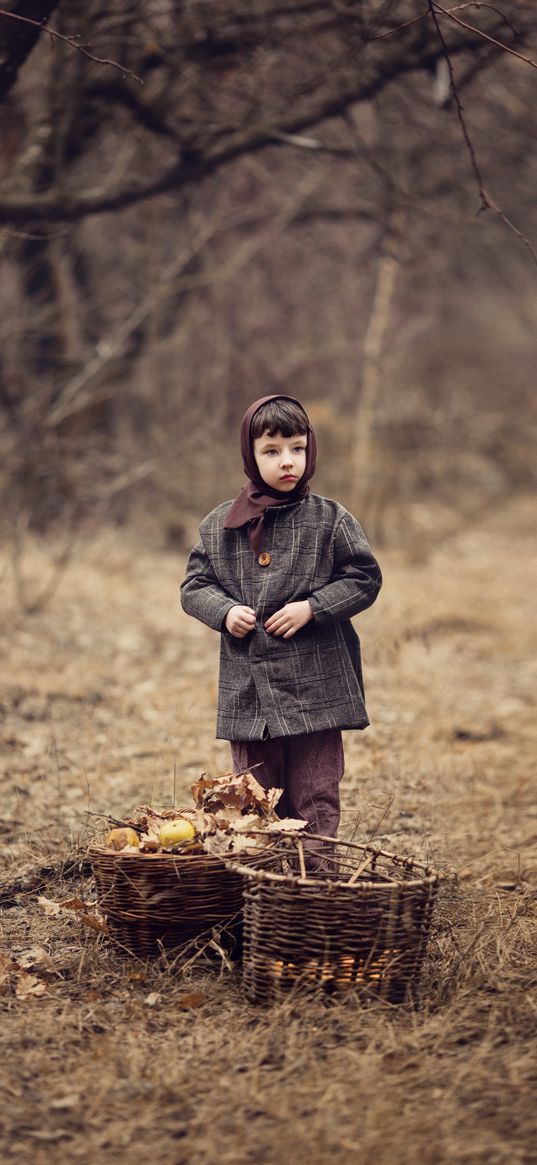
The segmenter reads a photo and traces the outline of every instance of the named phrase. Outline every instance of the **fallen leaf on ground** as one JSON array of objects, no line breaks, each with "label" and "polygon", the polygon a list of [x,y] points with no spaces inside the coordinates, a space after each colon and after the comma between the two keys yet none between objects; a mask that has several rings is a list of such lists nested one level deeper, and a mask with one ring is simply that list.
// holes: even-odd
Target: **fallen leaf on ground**
[{"label": "fallen leaf on ground", "polygon": [[60,914],[61,910],[60,904],[51,900],[44,896],[38,896],[38,904],[45,912],[49,916],[57,916]]},{"label": "fallen leaf on ground", "polygon": [[61,914],[75,912],[82,924],[102,934],[108,934],[108,928],[105,921],[93,908],[93,904],[84,902],[78,895],[59,903],[40,895],[38,902],[47,915],[55,917]]},{"label": "fallen leaf on ground", "polygon": [[18,969],[18,964],[8,956],[0,955],[0,994],[6,994],[11,990],[13,973]]},{"label": "fallen leaf on ground", "polygon": [[207,1002],[207,996],[201,992],[192,992],[182,995],[176,1002],[176,1006],[182,1009],[188,1009],[200,1007]]},{"label": "fallen leaf on ground", "polygon": [[8,973],[12,971],[17,970],[19,966],[18,962],[14,960],[11,956],[4,955],[0,953],[0,974],[4,973]]},{"label": "fallen leaf on ground", "polygon": [[36,946],[18,956],[18,961],[21,969],[28,971],[35,967],[40,967],[49,970],[55,970],[55,962],[43,947]]},{"label": "fallen leaf on ground", "polygon": [[149,1007],[153,1007],[160,1001],[161,997],[161,993],[155,991],[150,993],[145,999],[144,1001]]},{"label": "fallen leaf on ground", "polygon": [[76,1093],[71,1093],[51,1101],[49,1106],[51,1109],[60,1110],[76,1107],[80,1101],[80,1094]]},{"label": "fallen leaf on ground", "polygon": [[46,985],[35,976],[21,971],[18,976],[15,991],[16,996],[21,999],[30,997],[43,995],[46,991]]}]

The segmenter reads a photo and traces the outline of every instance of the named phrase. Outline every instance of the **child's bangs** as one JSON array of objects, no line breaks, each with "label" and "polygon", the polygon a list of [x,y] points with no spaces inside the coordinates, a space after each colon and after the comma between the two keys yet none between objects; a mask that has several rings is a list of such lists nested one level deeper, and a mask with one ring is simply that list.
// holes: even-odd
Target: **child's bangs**
[{"label": "child's bangs", "polygon": [[303,435],[307,434],[308,428],[307,416],[301,406],[290,401],[282,399],[278,399],[268,402],[257,410],[252,419],[250,430],[253,441],[266,433],[273,437],[278,433],[287,438],[298,434]]}]

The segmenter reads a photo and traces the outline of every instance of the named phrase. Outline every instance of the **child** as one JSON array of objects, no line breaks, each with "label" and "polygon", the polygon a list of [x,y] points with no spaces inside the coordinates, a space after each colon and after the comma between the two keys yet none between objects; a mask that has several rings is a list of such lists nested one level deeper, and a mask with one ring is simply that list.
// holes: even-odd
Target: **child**
[{"label": "child", "polygon": [[373,604],[381,585],[381,573],[358,522],[338,503],[310,492],[309,481],[315,472],[316,439],[304,409],[294,398],[278,394],[257,399],[244,414],[241,430],[241,449],[247,482],[234,501],[221,504],[200,523],[200,540],[190,554],[181,593],[183,609],[221,634],[217,737],[230,740],[234,771],[241,772],[261,762],[254,775],[264,788],[281,787],[285,792],[278,806],[279,815],[306,819],[314,832],[335,838],[340,816],[339,785],[344,769],[341,729],[364,728],[369,724],[364,703],[359,641],[349,618]]}]

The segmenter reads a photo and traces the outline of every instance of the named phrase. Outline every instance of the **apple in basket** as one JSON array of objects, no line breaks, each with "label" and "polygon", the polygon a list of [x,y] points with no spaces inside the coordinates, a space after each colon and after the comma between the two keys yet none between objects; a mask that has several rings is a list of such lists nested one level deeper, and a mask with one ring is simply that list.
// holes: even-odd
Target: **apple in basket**
[{"label": "apple in basket", "polygon": [[179,817],[175,819],[166,821],[162,824],[159,834],[159,839],[160,845],[164,848],[169,848],[181,843],[192,840],[196,834],[196,830],[192,822],[188,819]]},{"label": "apple in basket", "polygon": [[121,850],[128,846],[133,846],[137,848],[140,846],[140,839],[138,833],[133,829],[129,827],[121,827],[110,830],[106,838],[106,845],[115,850]]}]

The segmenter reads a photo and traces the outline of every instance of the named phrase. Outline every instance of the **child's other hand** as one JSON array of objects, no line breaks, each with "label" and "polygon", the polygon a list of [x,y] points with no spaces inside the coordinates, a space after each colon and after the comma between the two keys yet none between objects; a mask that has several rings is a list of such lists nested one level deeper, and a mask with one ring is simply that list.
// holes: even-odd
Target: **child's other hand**
[{"label": "child's other hand", "polygon": [[313,613],[308,600],[287,603],[283,608],[273,614],[264,625],[266,632],[286,639],[291,637],[303,626],[313,619]]},{"label": "child's other hand", "polygon": [[235,605],[229,609],[225,619],[225,626],[232,636],[239,638],[243,638],[253,630],[256,622],[256,613],[250,608],[243,605]]}]

